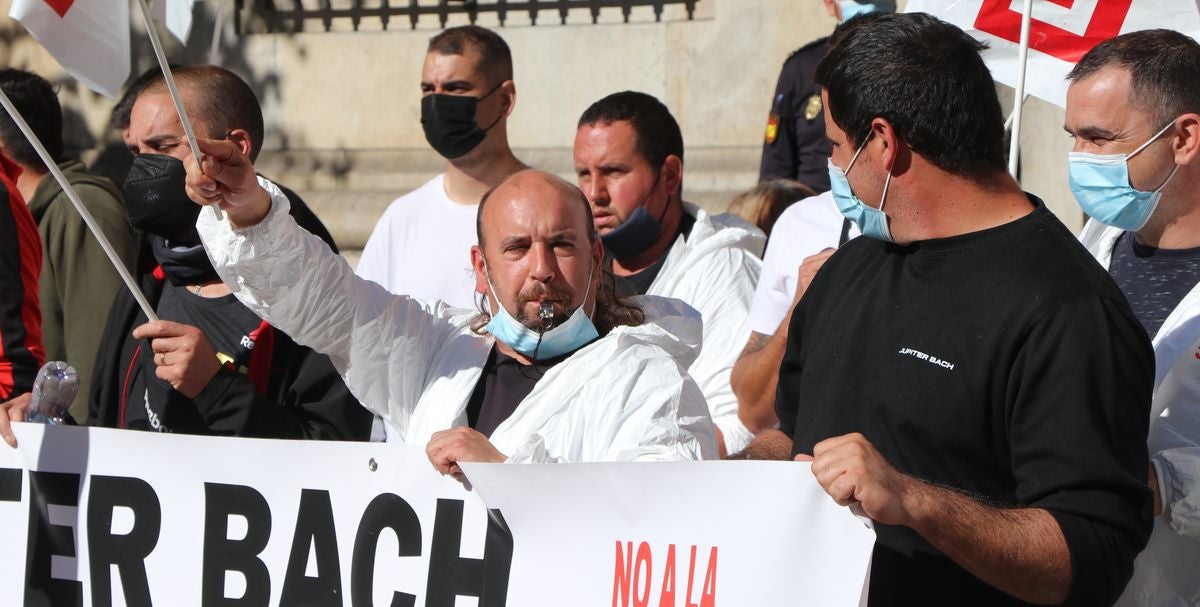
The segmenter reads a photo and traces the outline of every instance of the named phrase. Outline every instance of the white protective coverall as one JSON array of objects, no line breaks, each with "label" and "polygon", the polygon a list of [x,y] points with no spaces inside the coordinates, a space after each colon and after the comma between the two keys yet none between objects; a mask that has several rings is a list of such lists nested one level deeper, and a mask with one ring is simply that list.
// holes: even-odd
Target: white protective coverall
[{"label": "white protective coverall", "polygon": [[[1200,605],[1200,287],[1198,283],[1166,318],[1153,340],[1156,362],[1156,371],[1148,443],[1151,460],[1157,474],[1163,509],[1162,517],[1157,517],[1148,546],[1136,559],[1134,575],[1117,605],[1190,606]],[[1082,242],[1103,266],[1109,267],[1114,246],[1122,231],[1089,219],[1080,236]]]},{"label": "white protective coverall", "polygon": [[[377,284],[356,276],[346,261],[296,224],[287,211],[288,201],[272,183],[260,177],[260,182],[271,195],[272,207],[266,218],[255,226],[235,231],[210,208],[202,209],[197,226],[215,268],[242,303],[297,341],[329,356],[358,400],[403,433],[404,442],[425,446],[434,432],[468,424],[466,408],[495,339],[473,333],[468,326],[476,312],[392,294]],[[513,462],[669,461],[717,458],[715,431],[701,392],[684,368],[699,349],[700,321],[695,310],[678,301],[649,297],[636,300],[646,314],[646,323],[637,327],[618,327],[550,369],[512,415],[495,430],[489,441]]]},{"label": "white protective coverall", "polygon": [[711,418],[721,430],[728,453],[735,453],[745,448],[754,437],[738,418],[738,404],[730,382],[731,371],[749,337],[748,314],[762,266],[761,256],[767,239],[761,231],[739,217],[729,214],[711,215],[696,205],[684,202],[685,212],[697,218],[687,238],[679,236],[670,248],[663,266],[648,290],[648,294],[682,300],[699,311],[703,319],[703,348],[688,370],[706,397]]}]

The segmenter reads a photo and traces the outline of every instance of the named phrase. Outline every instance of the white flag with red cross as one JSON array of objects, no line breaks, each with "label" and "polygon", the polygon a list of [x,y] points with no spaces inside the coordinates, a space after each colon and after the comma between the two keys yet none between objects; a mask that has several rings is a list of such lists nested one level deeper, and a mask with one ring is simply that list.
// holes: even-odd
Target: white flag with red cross
[{"label": "white flag with red cross", "polygon": [[[1200,3],[1183,0],[1033,0],[1032,6],[1025,92],[1065,108],[1067,83],[1065,77],[1079,59],[1100,42],[1124,33],[1148,29],[1162,28],[1175,30],[1195,38],[1200,38]],[[990,46],[983,56],[996,81],[1015,88],[1019,70],[1018,62],[1023,0],[910,0],[905,12],[925,12],[956,25]]]},{"label": "white flag with red cross", "polygon": [[50,52],[67,72],[94,90],[114,98],[130,74],[130,37],[129,6],[127,0],[13,0],[9,16],[22,24],[34,39]]}]

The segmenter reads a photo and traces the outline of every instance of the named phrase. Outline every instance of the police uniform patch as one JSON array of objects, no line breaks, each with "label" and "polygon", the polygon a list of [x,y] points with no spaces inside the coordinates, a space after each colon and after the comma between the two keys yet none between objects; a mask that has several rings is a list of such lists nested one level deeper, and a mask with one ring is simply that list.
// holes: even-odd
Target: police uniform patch
[{"label": "police uniform patch", "polygon": [[774,143],[778,136],[779,120],[779,115],[773,112],[769,114],[769,116],[765,133],[765,140],[766,144],[770,144]]},{"label": "police uniform patch", "polygon": [[822,109],[822,102],[819,94],[812,94],[807,100],[805,105],[804,114],[806,120],[811,121],[815,119],[820,113]]}]

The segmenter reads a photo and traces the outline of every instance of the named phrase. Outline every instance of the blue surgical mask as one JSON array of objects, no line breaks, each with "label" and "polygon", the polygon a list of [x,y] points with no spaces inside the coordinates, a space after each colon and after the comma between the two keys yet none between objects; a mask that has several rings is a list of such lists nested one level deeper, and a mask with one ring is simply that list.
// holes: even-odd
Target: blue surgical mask
[{"label": "blue surgical mask", "polygon": [[828,169],[833,197],[841,213],[848,219],[858,225],[862,235],[888,242],[894,242],[889,228],[887,216],[882,210],[890,184],[891,174],[889,170],[884,186],[879,208],[871,208],[854,195],[846,174],[852,167],[870,139],[869,134],[855,153],[845,171],[836,166],[830,157],[828,161]]},{"label": "blue surgical mask", "polygon": [[1071,190],[1085,213],[1102,223],[1117,228],[1130,231],[1138,231],[1147,223],[1161,198],[1162,191],[1178,169],[1176,164],[1166,179],[1154,191],[1146,192],[1133,188],[1129,179],[1128,160],[1139,153],[1160,137],[1175,123],[1173,119],[1152,137],[1128,155],[1103,155],[1075,152],[1069,153],[1069,181]]},{"label": "blue surgical mask", "polygon": [[638,207],[616,228],[607,233],[600,236],[605,249],[609,254],[619,260],[628,260],[633,259],[648,249],[657,241],[662,230],[661,220],[666,215],[667,205],[659,218],[655,219],[645,208],[649,198],[657,185],[660,176],[656,176],[649,192]]},{"label": "blue surgical mask", "polygon": [[[840,0],[839,3],[843,23],[859,15],[875,12],[880,10],[876,3],[860,3],[853,0]],[[894,6],[894,3],[888,3],[889,6]]]},{"label": "blue surgical mask", "polygon": [[[532,360],[548,360],[574,351],[600,337],[591,319],[583,310],[582,304],[573,312],[566,322],[543,332],[538,332],[528,327],[511,316],[505,307],[499,303],[499,299],[491,282],[489,272],[487,278],[489,287],[497,301],[498,310],[494,311],[491,319],[485,329],[496,338]],[[584,297],[584,302],[591,291],[591,281],[594,269],[594,264],[588,275],[588,287]]]}]

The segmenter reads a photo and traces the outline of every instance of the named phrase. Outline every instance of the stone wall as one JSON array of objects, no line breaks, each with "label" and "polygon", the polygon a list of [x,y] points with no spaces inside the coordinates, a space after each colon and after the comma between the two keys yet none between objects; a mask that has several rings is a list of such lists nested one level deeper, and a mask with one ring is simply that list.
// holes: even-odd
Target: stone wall
[{"label": "stone wall", "polygon": [[[818,0],[699,0],[694,20],[688,20],[681,6],[671,6],[657,23],[650,8],[635,9],[628,24],[622,22],[620,9],[607,9],[595,25],[583,10],[562,25],[548,14],[534,27],[520,14],[514,14],[500,31],[513,50],[518,101],[509,126],[511,141],[519,156],[528,163],[570,176],[571,146],[578,116],[592,101],[617,90],[634,89],[656,95],[670,107],[682,126],[686,147],[686,197],[712,209],[721,209],[735,194],[755,184],[763,129],[779,66],[791,51],[835,26]],[[267,141],[259,163],[262,171],[295,189],[311,203],[353,259],[388,202],[440,172],[443,162],[426,145],[419,124],[419,78],[426,40],[438,30],[433,18],[413,30],[397,19],[383,32],[377,20],[363,20],[360,31],[350,31],[349,20],[337,21],[330,32],[311,22],[303,33],[235,35],[230,24],[224,29],[219,62],[247,78],[259,93],[267,120]],[[1073,229],[1081,225],[1081,216],[1065,185],[1065,159],[1070,141],[1061,133],[1062,109],[1031,99],[1027,106],[1022,169],[1026,188],[1040,194]],[[0,34],[0,52],[7,64],[37,70],[61,83],[77,147],[93,160],[100,145],[115,138],[103,128],[111,102],[76,86],[14,23],[6,19]],[[205,61],[211,39],[214,0],[198,2],[197,21],[188,49],[169,45],[173,61]],[[154,65],[144,34],[135,26],[135,73]],[[999,87],[1008,108],[1012,91]],[[0,10],[7,12],[9,0],[0,0]],[[484,16],[480,25],[498,26]],[[461,15],[450,26],[468,22]]]}]

